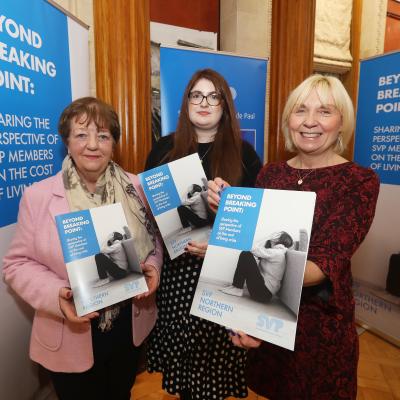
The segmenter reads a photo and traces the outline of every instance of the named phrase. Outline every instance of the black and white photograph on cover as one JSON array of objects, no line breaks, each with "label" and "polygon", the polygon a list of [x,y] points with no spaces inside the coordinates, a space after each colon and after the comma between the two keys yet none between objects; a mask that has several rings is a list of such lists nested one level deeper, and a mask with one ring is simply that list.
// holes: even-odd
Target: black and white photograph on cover
[{"label": "black and white photograph on cover", "polygon": [[167,164],[174,182],[175,187],[181,202],[181,204],[177,207],[155,216],[156,221],[171,259],[176,257],[183,253],[186,245],[189,241],[194,241],[203,242],[208,240],[211,230],[211,226],[214,218],[214,214],[209,208],[207,200],[207,180],[197,153],[191,155],[172,162]]},{"label": "black and white photograph on cover", "polygon": [[207,193],[207,181],[204,177],[201,185],[195,183],[190,185],[187,189],[182,200],[182,204],[176,208],[182,225],[182,231],[186,232],[196,228],[201,228],[211,224],[212,220],[210,217],[206,199]]},{"label": "black and white photograph on cover", "polygon": [[101,297],[104,305],[110,305],[122,300],[147,291],[147,285],[141,269],[139,260],[134,247],[134,240],[128,227],[121,205],[118,203],[91,209],[91,213],[93,225],[100,250],[97,254],[67,263],[67,270],[77,309],[90,309],[95,306]]},{"label": "black and white photograph on cover", "polygon": [[[273,232],[264,239],[257,241],[250,251],[242,251],[234,249],[209,246],[208,250],[210,258],[218,259],[218,269],[224,271],[231,270],[222,278],[200,277],[196,293],[206,293],[211,290],[213,294],[210,304],[203,297],[202,301],[202,308],[211,305],[210,312],[218,314],[218,306],[227,309],[232,308],[237,310],[237,314],[243,321],[240,327],[236,322],[226,326],[229,329],[246,331],[246,314],[250,310],[255,315],[263,315],[268,316],[271,331],[281,332],[283,343],[285,343],[285,336],[291,337],[295,333],[297,317],[301,292],[301,285],[307,253],[309,234],[305,229],[300,228],[291,232],[281,231]],[[285,321],[285,333],[281,330],[282,326],[281,321]],[[232,278],[228,282],[224,279],[228,276]]]},{"label": "black and white photograph on cover", "polygon": [[93,284],[93,287],[101,287],[109,283],[114,280],[120,280],[135,272],[141,274],[142,274],[138,257],[135,250],[132,236],[128,226],[123,226],[123,233],[116,231],[109,234],[106,240],[101,248],[99,253],[95,255],[95,259],[99,280]]},{"label": "black and white photograph on cover", "polygon": [[[207,319],[225,326],[228,330],[241,331],[286,348],[293,350],[305,266],[312,223],[315,197],[312,193],[307,199],[289,191],[270,191],[263,197],[255,230],[251,226],[254,221],[248,220],[248,228],[241,226],[230,227],[225,223],[224,232],[228,229],[238,229],[243,230],[237,235],[254,235],[250,249],[234,248],[215,244],[213,240],[209,243],[202,270],[192,305],[191,314]],[[220,230],[218,216],[212,232]],[[223,214],[225,221],[230,220],[227,214]]]},{"label": "black and white photograph on cover", "polygon": [[277,295],[281,287],[283,277],[285,273],[287,264],[286,255],[287,251],[293,247],[293,237],[286,232],[282,231],[273,233],[270,237],[258,243],[249,251],[241,251],[237,264],[233,279],[232,285],[220,289],[223,293],[240,297],[244,296],[244,285],[246,285],[250,298],[258,302],[265,303],[269,303],[274,295]]}]

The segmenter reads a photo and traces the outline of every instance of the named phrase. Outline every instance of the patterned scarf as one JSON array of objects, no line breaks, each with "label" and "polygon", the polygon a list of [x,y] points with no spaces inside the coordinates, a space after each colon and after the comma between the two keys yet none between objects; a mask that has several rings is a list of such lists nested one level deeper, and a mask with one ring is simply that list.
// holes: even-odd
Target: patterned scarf
[{"label": "patterned scarf", "polygon": [[[68,154],[64,160],[62,166],[62,170],[63,182],[66,193],[67,200],[71,211],[83,210],[119,202],[121,203],[127,220],[129,229],[135,239],[135,249],[141,262],[145,260],[149,254],[154,254],[155,248],[155,229],[149,217],[145,206],[129,178],[122,168],[111,160],[104,173],[97,180],[95,193],[90,193],[85,184],[78,175],[73,160]],[[99,328],[103,331],[109,331],[112,327],[112,322],[118,317],[120,309],[120,304],[115,304],[100,311]]]}]

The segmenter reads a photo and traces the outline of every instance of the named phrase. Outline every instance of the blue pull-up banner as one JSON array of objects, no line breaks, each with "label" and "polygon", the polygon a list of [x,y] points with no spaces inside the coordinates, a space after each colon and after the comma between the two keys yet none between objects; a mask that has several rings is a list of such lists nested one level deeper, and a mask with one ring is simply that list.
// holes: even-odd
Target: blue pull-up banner
[{"label": "blue pull-up banner", "polygon": [[381,183],[396,185],[400,185],[400,51],[361,61],[360,66],[360,74],[355,145],[354,150],[354,157],[355,161],[365,166],[370,167],[380,176]]},{"label": "blue pull-up banner", "polygon": [[264,129],[267,64],[267,60],[263,59],[232,55],[220,52],[162,47],[160,48],[161,103],[162,137],[175,131],[185,88],[191,77],[197,70],[208,68],[214,69],[226,79],[231,89],[243,138],[253,145],[262,161],[264,157]]}]

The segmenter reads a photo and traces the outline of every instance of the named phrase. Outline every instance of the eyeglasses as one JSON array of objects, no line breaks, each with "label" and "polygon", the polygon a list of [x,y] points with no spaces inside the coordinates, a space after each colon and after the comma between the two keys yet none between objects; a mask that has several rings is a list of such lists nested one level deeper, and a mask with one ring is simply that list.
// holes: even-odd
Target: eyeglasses
[{"label": "eyeglasses", "polygon": [[202,93],[198,91],[193,91],[195,92],[190,92],[188,98],[189,98],[189,102],[194,105],[198,105],[202,103],[204,98],[205,98],[209,106],[217,106],[221,103],[222,97],[221,95],[215,92],[212,92],[207,95],[203,95]]}]

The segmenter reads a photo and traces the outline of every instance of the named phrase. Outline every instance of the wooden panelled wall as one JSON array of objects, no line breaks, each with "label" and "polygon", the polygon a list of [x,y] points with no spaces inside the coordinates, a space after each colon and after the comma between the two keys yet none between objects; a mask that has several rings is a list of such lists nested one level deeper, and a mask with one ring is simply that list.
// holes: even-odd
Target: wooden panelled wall
[{"label": "wooden panelled wall", "polygon": [[107,102],[113,105],[120,118],[122,134],[121,139],[115,151],[114,158],[126,171],[137,173],[142,171],[148,153],[151,147],[151,104],[150,81],[150,64],[149,1],[113,0],[95,0],[93,4],[96,63],[96,76],[97,96]]},{"label": "wooden panelled wall", "polygon": [[273,0],[272,5],[272,28],[270,70],[269,126],[268,131],[268,161],[287,159],[290,155],[285,151],[283,138],[281,132],[281,116],[287,98],[290,92],[313,71],[314,36],[316,0]]},{"label": "wooden panelled wall", "polygon": [[[111,2],[107,0],[95,0],[94,5],[94,14],[96,61],[96,81],[98,97],[112,104],[120,116],[122,129],[122,139],[117,147],[114,159],[127,170],[136,173],[142,171],[146,157],[151,146],[150,66],[149,1],[118,0]],[[288,158],[280,132],[282,111],[289,92],[306,77],[312,73],[314,41],[315,0],[273,0],[272,21],[272,45],[270,65],[270,82],[268,156],[269,161]]]},{"label": "wooden panelled wall", "polygon": [[220,0],[195,1],[181,0],[150,0],[150,17],[151,21],[203,31],[212,32],[219,32],[220,10]]},{"label": "wooden panelled wall", "polygon": [[387,52],[393,51],[400,50],[400,2],[393,0],[388,0],[387,16],[386,21],[386,27],[385,44],[384,51]]},{"label": "wooden panelled wall", "polygon": [[[359,73],[360,53],[361,22],[362,16],[362,4],[363,0],[353,0],[351,28],[351,37],[350,50],[353,60],[351,70],[342,76],[342,81],[352,100],[355,111],[357,110],[358,88]],[[354,134],[351,138],[343,155],[347,159],[352,160],[354,151]]]}]

